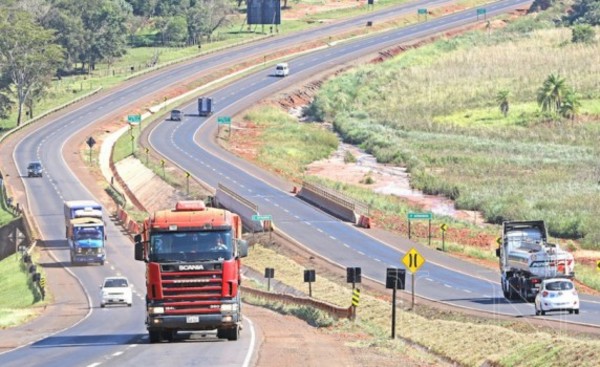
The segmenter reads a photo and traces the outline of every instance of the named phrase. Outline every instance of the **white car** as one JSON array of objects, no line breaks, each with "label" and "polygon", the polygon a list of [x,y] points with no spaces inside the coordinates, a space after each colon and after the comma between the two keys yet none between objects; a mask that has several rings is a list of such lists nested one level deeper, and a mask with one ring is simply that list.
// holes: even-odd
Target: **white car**
[{"label": "white car", "polygon": [[103,309],[108,304],[125,304],[130,307],[132,306],[132,292],[131,287],[126,277],[108,277],[104,279],[103,285],[100,286],[101,290],[101,301],[100,305]]},{"label": "white car", "polygon": [[284,77],[289,75],[289,67],[287,63],[280,63],[276,65],[275,70],[275,75],[277,76]]},{"label": "white car", "polygon": [[547,279],[542,281],[539,291],[536,296],[535,301],[535,309],[536,315],[545,315],[546,312],[553,311],[569,311],[569,313],[579,314],[580,303],[578,294],[572,280],[561,278],[554,278],[552,279]]}]

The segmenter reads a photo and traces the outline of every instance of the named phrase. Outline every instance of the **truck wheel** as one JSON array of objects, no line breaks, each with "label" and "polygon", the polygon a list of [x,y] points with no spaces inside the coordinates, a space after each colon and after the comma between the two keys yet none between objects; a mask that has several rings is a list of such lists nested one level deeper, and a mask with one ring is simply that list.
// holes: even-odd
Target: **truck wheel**
[{"label": "truck wheel", "polygon": [[540,314],[543,316],[547,313],[543,310],[540,310]]},{"label": "truck wheel", "polygon": [[240,330],[239,326],[236,325],[235,327],[228,330],[228,332],[227,339],[231,341],[235,341],[239,339],[239,334]]},{"label": "truck wheel", "polygon": [[162,331],[162,339],[167,341],[172,342],[175,338],[177,331],[173,330]]},{"label": "truck wheel", "polygon": [[149,330],[149,339],[150,343],[156,343],[161,341],[161,331],[157,330]]},{"label": "truck wheel", "polygon": [[217,338],[222,339],[223,339],[227,338],[226,333],[227,335],[227,329],[217,329]]},{"label": "truck wheel", "polygon": [[574,312],[577,316],[579,313],[579,309],[575,309]]}]

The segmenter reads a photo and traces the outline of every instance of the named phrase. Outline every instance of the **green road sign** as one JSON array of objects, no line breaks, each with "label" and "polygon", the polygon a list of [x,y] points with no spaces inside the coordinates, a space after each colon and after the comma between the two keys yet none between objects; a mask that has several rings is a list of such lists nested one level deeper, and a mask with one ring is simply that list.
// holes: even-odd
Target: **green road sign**
[{"label": "green road sign", "polygon": [[477,9],[477,15],[482,15],[486,14],[486,9]]},{"label": "green road sign", "polygon": [[133,124],[139,124],[141,121],[141,115],[137,114],[138,115],[128,115],[128,123]]},{"label": "green road sign", "polygon": [[420,8],[419,10],[418,8],[418,13],[419,15],[426,14],[427,14],[427,9],[425,8]]},{"label": "green road sign", "polygon": [[231,117],[229,116],[220,116],[216,118],[218,119],[217,120],[218,124],[231,124]]},{"label": "green road sign", "polygon": [[266,221],[266,220],[270,221],[272,220],[272,216],[270,215],[252,215],[252,220],[255,221]]},{"label": "green road sign", "polygon": [[403,257],[402,261],[407,268],[408,269],[413,273],[417,273],[415,272],[425,263],[425,259],[424,258],[416,249],[412,248],[411,250],[407,252],[405,256]]},{"label": "green road sign", "polygon": [[427,219],[431,220],[432,218],[432,214],[430,213],[408,213],[408,219]]}]

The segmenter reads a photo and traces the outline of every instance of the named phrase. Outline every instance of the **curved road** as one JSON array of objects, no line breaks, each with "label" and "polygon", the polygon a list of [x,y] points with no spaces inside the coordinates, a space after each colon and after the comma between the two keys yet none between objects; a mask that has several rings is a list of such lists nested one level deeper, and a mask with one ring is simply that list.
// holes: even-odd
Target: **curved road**
[{"label": "curved road", "polygon": [[[0,355],[0,365],[7,366],[34,365],[33,360],[40,365],[95,365],[107,362],[129,365],[144,363],[188,363],[194,356],[202,355],[204,360],[195,362],[211,365],[244,365],[252,349],[251,327],[247,324],[242,339],[237,343],[218,342],[212,336],[194,335],[201,342],[152,345],[145,343],[143,294],[137,292],[132,309],[98,309],[96,291],[103,277],[120,272],[129,277],[136,289],[143,289],[143,264],[132,261],[131,242],[121,236],[118,228],[109,224],[109,248],[107,265],[69,268],[89,291],[92,310],[85,320],[72,328],[26,347]],[[261,213],[272,214],[278,228],[316,252],[344,266],[362,266],[364,275],[382,281],[387,266],[400,266],[399,260],[410,243],[406,240],[391,245],[380,242],[349,225],[336,220],[288,194],[284,183],[268,174],[258,172],[253,176],[238,168],[247,164],[224,152],[224,160],[211,153],[219,147],[211,146],[210,139],[217,127],[213,119],[202,119],[196,116],[186,116],[182,123],[161,123],[151,135],[151,143],[166,157],[212,186],[224,183],[260,206]],[[38,159],[44,163],[45,175],[42,179],[24,179],[30,203],[29,208],[57,262],[68,267],[68,252],[65,247],[62,208],[62,200],[93,198],[64,163],[59,142],[66,142],[77,132],[99,119],[108,111],[114,111],[135,101],[147,91],[159,89],[190,77],[200,71],[223,65],[223,58],[238,59],[291,42],[300,42],[300,35],[293,35],[230,50],[223,54],[205,57],[196,62],[173,68],[161,75],[152,75],[128,88],[123,88],[33,131],[15,150],[14,159],[19,167],[31,160]],[[474,11],[459,13],[406,28],[344,44],[297,58],[290,62],[292,73],[289,78],[275,79],[266,71],[259,72],[214,93],[220,114],[234,114],[273,92],[326,68],[399,43],[418,36],[438,32],[475,21]],[[437,265],[431,260],[440,255],[422,249],[421,253],[429,260],[417,275],[417,292],[422,296],[465,306],[515,315],[532,315],[532,305],[504,303],[498,284],[498,276],[489,270],[463,266],[451,260],[449,267]],[[579,316],[556,316],[568,321],[590,322],[597,325],[600,319],[598,298],[585,303]],[[487,6],[488,17],[528,1],[501,1],[497,7]],[[314,30],[313,36],[321,34],[325,27]],[[469,274],[456,270],[470,269]],[[192,106],[184,108],[191,113]]]}]

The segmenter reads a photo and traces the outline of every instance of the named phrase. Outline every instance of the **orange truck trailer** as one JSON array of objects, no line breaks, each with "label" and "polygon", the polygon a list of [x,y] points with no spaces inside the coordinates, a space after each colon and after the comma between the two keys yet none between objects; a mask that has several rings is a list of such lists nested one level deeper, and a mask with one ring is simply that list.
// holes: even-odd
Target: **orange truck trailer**
[{"label": "orange truck trailer", "polygon": [[181,201],[176,204],[175,210],[159,210],[144,221],[142,234],[135,235],[135,259],[146,263],[146,324],[151,344],[164,340],[173,341],[178,331],[217,330],[217,338],[237,340],[241,329],[242,316],[240,291],[241,275],[241,258],[248,255],[248,244],[242,237],[242,222],[240,216],[227,210],[208,207],[201,201]]}]

